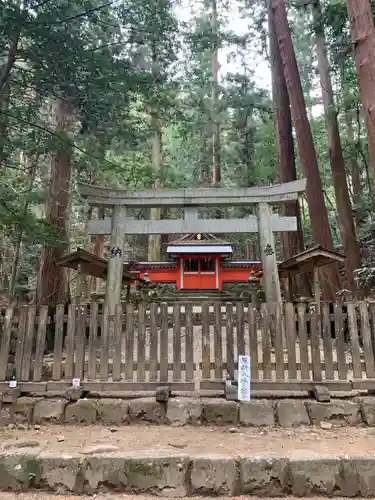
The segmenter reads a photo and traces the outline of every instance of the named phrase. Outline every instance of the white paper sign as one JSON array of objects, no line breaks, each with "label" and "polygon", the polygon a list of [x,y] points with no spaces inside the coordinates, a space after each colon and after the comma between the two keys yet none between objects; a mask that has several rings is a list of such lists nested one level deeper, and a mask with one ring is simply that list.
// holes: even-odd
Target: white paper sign
[{"label": "white paper sign", "polygon": [[80,388],[80,379],[78,378],[73,378],[72,382],[72,386],[75,390],[76,389]]},{"label": "white paper sign", "polygon": [[238,360],[238,401],[250,401],[251,397],[251,363],[250,356],[246,355],[239,355]]}]

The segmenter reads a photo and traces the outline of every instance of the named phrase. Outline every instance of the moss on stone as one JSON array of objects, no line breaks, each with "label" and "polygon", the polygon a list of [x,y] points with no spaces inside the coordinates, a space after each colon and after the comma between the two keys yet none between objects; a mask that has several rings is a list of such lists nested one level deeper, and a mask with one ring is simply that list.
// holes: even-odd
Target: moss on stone
[{"label": "moss on stone", "polygon": [[93,399],[80,399],[76,404],[76,406],[83,408],[92,409],[97,410],[98,406],[97,404],[97,400]]},{"label": "moss on stone", "polygon": [[0,461],[0,488],[5,489],[12,489],[21,490],[28,488],[32,485],[36,485],[39,483],[41,475],[41,465],[35,456],[29,455],[20,455],[8,455],[3,457]]},{"label": "moss on stone", "polygon": [[27,456],[23,456],[22,459],[21,464],[24,468],[24,472],[25,484],[28,480],[28,485],[32,484],[36,485],[39,481],[41,476],[41,467],[39,462],[35,457]]},{"label": "moss on stone", "polygon": [[145,461],[135,461],[133,460],[129,462],[127,469],[129,474],[137,474],[147,476],[155,477],[161,480],[163,473],[159,465],[155,464],[146,463]]}]

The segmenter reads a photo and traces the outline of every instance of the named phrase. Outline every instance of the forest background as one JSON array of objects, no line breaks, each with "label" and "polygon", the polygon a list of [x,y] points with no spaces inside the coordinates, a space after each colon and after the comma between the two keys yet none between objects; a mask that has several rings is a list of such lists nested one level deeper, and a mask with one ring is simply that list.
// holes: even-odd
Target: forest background
[{"label": "forest background", "polygon": [[[325,297],[334,298],[343,289],[370,294],[375,283],[374,225],[375,117],[373,98],[375,94],[375,33],[370,1],[364,0],[206,0],[202,1],[180,0],[9,0],[0,2],[0,248],[0,291],[3,296],[33,297],[38,303],[66,302],[74,277],[54,264],[63,254],[80,246],[105,257],[108,243],[102,236],[90,239],[85,234],[85,219],[106,217],[105,209],[88,209],[77,194],[77,182],[127,189],[202,187],[247,187],[288,181],[307,176],[307,193],[298,203],[283,207],[281,213],[298,216],[300,231],[284,236],[278,243],[279,258],[287,258],[313,243],[340,250],[347,256],[342,273],[334,266],[321,273]],[[129,259],[160,260],[165,256],[166,239],[157,236],[128,238],[126,254]],[[227,235],[235,243],[236,257],[256,258],[252,237]],[[177,211],[152,209],[151,214],[142,209],[129,215],[139,218],[177,217]],[[248,208],[232,208],[202,216],[246,216]]]}]

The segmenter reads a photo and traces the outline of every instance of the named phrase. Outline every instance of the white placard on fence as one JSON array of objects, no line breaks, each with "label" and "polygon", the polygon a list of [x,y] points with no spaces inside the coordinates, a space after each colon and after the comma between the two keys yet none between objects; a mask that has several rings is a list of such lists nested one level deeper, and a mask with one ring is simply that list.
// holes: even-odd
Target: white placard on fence
[{"label": "white placard on fence", "polygon": [[238,360],[238,401],[250,401],[251,397],[251,363],[250,356],[246,355],[239,355]]},{"label": "white placard on fence", "polygon": [[79,389],[80,387],[80,378],[73,378],[72,381],[72,385],[73,389]]}]

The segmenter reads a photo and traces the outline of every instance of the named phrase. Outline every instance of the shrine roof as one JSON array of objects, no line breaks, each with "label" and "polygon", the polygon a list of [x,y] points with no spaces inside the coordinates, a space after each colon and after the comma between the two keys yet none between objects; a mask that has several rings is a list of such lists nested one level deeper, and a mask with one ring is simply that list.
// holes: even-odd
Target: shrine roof
[{"label": "shrine roof", "polygon": [[167,253],[172,254],[233,254],[232,243],[220,239],[211,234],[205,234],[197,233],[195,234],[188,234],[177,240],[170,242],[167,247]]},{"label": "shrine roof", "polygon": [[[60,260],[56,261],[56,265],[76,270],[80,269],[82,273],[103,279],[107,279],[108,262],[107,260],[97,256],[83,249],[79,248],[76,251],[65,255]],[[132,272],[124,266],[123,275],[123,283],[129,283],[133,281],[145,281]],[[133,263],[127,268],[134,267]]]},{"label": "shrine roof", "polygon": [[217,245],[228,245],[232,246],[232,243],[226,240],[220,239],[213,235],[208,233],[203,234],[200,233],[190,234],[185,235],[179,239],[168,242],[168,246],[180,246],[185,245],[187,246],[192,245],[194,246],[199,245],[203,246],[208,245],[208,246]]},{"label": "shrine roof", "polygon": [[319,245],[315,245],[278,264],[279,273],[283,274],[292,273],[297,274],[311,271],[316,268],[331,264],[337,262],[342,262],[346,259],[344,255],[336,251],[325,248]]}]

